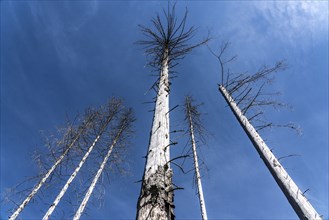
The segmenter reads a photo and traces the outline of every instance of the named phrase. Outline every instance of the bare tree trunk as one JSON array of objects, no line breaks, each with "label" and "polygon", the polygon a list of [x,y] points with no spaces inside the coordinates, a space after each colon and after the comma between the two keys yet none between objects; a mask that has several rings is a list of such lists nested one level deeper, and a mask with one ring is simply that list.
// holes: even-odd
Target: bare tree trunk
[{"label": "bare tree trunk", "polygon": [[241,125],[256,149],[266,166],[269,170],[291,205],[300,219],[322,219],[320,216],[309,202],[302,192],[288,174],[278,160],[270,150],[266,144],[252,125],[244,115],[238,106],[233,99],[226,90],[224,86],[220,85],[219,89],[221,93],[230,107],[240,124]]},{"label": "bare tree trunk", "polygon": [[159,89],[158,91],[150,139],[142,185],[141,193],[139,198],[137,210],[137,219],[142,220],[148,219],[165,220],[174,218],[173,211],[173,202],[172,179],[172,171],[168,162],[170,157],[169,152],[170,148],[169,135],[169,97],[168,56],[166,51],[164,55],[159,83]]},{"label": "bare tree trunk", "polygon": [[92,182],[86,193],[84,198],[79,207],[73,219],[76,220],[80,219],[81,216],[84,210],[93,191],[98,181],[98,180],[102,173],[109,158],[111,154],[113,149],[125,128],[126,128],[125,122],[124,120],[120,127],[120,129],[117,134],[112,143],[106,155]]},{"label": "bare tree trunk", "polygon": [[91,146],[89,148],[76,168],[69,178],[64,186],[52,204],[49,208],[46,214],[44,215],[43,220],[45,220],[49,219],[50,216],[58,204],[72,182],[78,173],[88,157],[91,152],[98,141],[102,134],[105,130],[109,124],[113,117],[116,113],[117,110],[116,109],[113,113],[108,116],[106,121],[104,125],[101,128],[98,135],[95,139]]},{"label": "bare tree trunk", "polygon": [[194,165],[196,178],[198,191],[200,206],[201,213],[202,217],[203,220],[207,220],[208,219],[207,215],[205,202],[204,198],[202,185],[200,172],[199,169],[198,159],[196,149],[196,144],[195,140],[193,124],[192,119],[191,107],[191,103],[190,99],[188,100],[186,100],[186,104],[188,117],[189,127],[189,131],[191,139],[192,151],[193,151]]},{"label": "bare tree trunk", "polygon": [[49,208],[46,214],[44,215],[43,220],[45,220],[49,219],[50,216],[58,204],[72,182],[76,176],[82,166],[86,160],[96,144],[100,137],[100,135],[98,135],[91,146],[90,146],[88,150],[82,159],[79,164],[71,175],[62,189],[52,204]]},{"label": "bare tree trunk", "polygon": [[139,25],[140,29],[147,39],[138,41],[139,44],[145,46],[145,51],[151,58],[149,65],[157,70],[161,70],[157,85],[158,89],[155,106],[149,145],[140,195],[138,200],[136,217],[138,220],[151,219],[161,220],[174,219],[173,211],[174,207],[173,202],[172,171],[170,165],[169,113],[169,95],[170,91],[169,78],[169,68],[176,67],[178,59],[182,59],[184,56],[195,48],[206,43],[209,38],[195,45],[190,45],[187,43],[193,36],[196,30],[194,27],[186,28],[187,10],[179,23],[175,13],[175,4],[170,10],[168,2],[168,11],[164,11],[164,20],[158,15],[151,19],[153,28],[150,28]]},{"label": "bare tree trunk", "polygon": [[84,198],[79,207],[79,208],[76,213],[73,219],[75,220],[80,219],[81,214],[82,214],[87,203],[90,197],[97,182],[107,162],[109,157],[111,154],[113,148],[115,144],[116,141],[116,139],[110,147],[102,163],[89,188],[88,189],[87,193],[86,193]]},{"label": "bare tree trunk", "polygon": [[11,215],[9,219],[12,220],[16,219],[20,213],[32,199],[38,191],[47,180],[56,168],[63,160],[70,150],[74,145],[79,138],[82,133],[84,132],[87,127],[89,122],[93,120],[93,118],[92,118],[86,123],[85,127],[83,127],[63,153],[56,161],[55,163],[48,171],[40,181],[34,188],[32,191],[22,203],[15,212]]}]

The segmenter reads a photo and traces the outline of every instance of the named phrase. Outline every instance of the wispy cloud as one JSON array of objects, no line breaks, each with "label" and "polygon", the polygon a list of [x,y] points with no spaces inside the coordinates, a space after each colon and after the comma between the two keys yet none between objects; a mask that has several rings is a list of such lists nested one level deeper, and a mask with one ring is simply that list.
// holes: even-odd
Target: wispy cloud
[{"label": "wispy cloud", "polygon": [[[28,4],[31,14],[33,17],[33,22],[38,28],[36,33],[42,36],[44,40],[53,45],[58,57],[62,62],[66,62],[74,64],[78,63],[78,55],[73,46],[73,42],[71,42],[71,35],[77,32],[91,19],[96,16],[99,9],[99,4],[96,0],[84,2],[62,3],[55,2],[51,4],[44,4],[41,2],[31,2]],[[64,14],[67,16],[62,16]]]},{"label": "wispy cloud", "polygon": [[[301,62],[297,64],[306,63],[301,61],[301,55],[306,56],[319,45],[327,42],[328,34],[328,1],[244,1],[237,4],[234,2],[223,5],[219,4],[211,9],[213,13],[209,13],[204,18],[205,23],[209,23],[214,25],[213,35],[221,40],[232,42],[231,51],[238,52],[239,57],[239,61],[243,60],[251,65],[251,68],[257,69],[259,64],[267,63],[270,64],[273,60],[277,60],[289,57],[289,62]],[[222,10],[222,14],[216,12]],[[298,56],[295,60],[293,59]]]},{"label": "wispy cloud", "polygon": [[303,40],[303,37],[311,37],[315,40],[325,37],[328,31],[328,2],[324,1],[258,1],[253,4],[255,11],[259,14],[261,19],[264,19],[269,27],[270,28],[276,31],[271,32],[276,38],[288,43],[295,43],[296,41]]}]

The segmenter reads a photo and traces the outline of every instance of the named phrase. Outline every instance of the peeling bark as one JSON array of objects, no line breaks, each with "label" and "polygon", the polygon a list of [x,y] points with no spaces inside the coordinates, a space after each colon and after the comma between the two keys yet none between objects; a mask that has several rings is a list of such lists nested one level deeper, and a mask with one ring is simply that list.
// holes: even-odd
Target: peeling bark
[{"label": "peeling bark", "polygon": [[158,169],[147,178],[143,181],[141,193],[138,206],[139,210],[138,214],[137,219],[152,219],[163,220],[174,219],[174,215],[173,211],[174,207],[173,200],[172,172],[168,167],[158,166]]},{"label": "peeling bark", "polygon": [[294,210],[300,219],[322,219],[321,217],[313,207],[307,199],[303,193],[298,187],[271,151],[264,141],[260,136],[248,119],[244,116],[242,112],[233,99],[227,91],[223,85],[219,85],[219,90],[223,96],[230,107],[235,116],[246,133],[268,169],[271,173],[277,183],[288,200]]}]

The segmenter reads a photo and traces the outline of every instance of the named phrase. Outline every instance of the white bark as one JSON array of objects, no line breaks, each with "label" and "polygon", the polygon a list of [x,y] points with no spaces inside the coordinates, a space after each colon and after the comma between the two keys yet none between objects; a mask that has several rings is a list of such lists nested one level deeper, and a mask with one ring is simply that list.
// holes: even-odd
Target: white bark
[{"label": "white bark", "polygon": [[248,120],[243,114],[233,99],[224,87],[220,84],[219,89],[222,94],[236,117],[256,149],[262,159],[269,170],[291,205],[300,219],[322,219],[321,217],[313,207],[292,179],[285,170],[278,160],[270,150],[264,141]]},{"label": "white bark", "polygon": [[169,104],[169,89],[168,62],[168,57],[163,65],[160,78],[159,86],[159,90],[157,96],[154,116],[153,121],[149,146],[147,159],[147,163],[145,169],[145,174],[144,179],[146,179],[151,175],[155,173],[159,166],[163,166],[166,165],[170,158],[169,151]]},{"label": "white bark", "polygon": [[90,146],[88,150],[82,159],[79,164],[71,175],[62,189],[52,204],[49,208],[46,214],[44,215],[43,220],[45,220],[49,219],[49,218],[56,207],[72,182],[78,173],[84,163],[93,149],[100,137],[100,135],[98,135],[91,146]]},{"label": "white bark", "polygon": [[149,219],[164,220],[171,219],[173,215],[172,210],[172,196],[171,181],[172,171],[168,162],[170,157],[169,150],[170,152],[169,129],[169,94],[168,57],[165,53],[160,75],[159,88],[156,101],[149,146],[147,155],[147,159],[145,167],[141,193],[138,202],[137,219],[142,220]]},{"label": "white bark", "polygon": [[70,178],[69,178],[64,186],[56,198],[53,203],[49,208],[46,214],[44,215],[43,220],[49,219],[50,216],[64,195],[70,185],[76,176],[79,171],[91,152],[101,136],[118,110],[118,106],[114,106],[114,111],[108,115],[104,125],[101,127],[98,135],[95,139],[94,141],[87,151],[77,167],[76,167],[75,171],[71,174]]},{"label": "white bark", "polygon": [[66,149],[62,155],[56,160],[55,164],[51,167],[40,181],[34,188],[32,191],[22,203],[16,211],[10,216],[9,220],[13,220],[17,218],[20,213],[32,199],[34,196],[46,181],[50,176],[52,173],[56,168],[62,161],[69,151],[73,146],[83,131],[83,129],[75,138],[72,142]]},{"label": "white bark", "polygon": [[203,220],[207,220],[208,219],[207,215],[205,202],[204,198],[202,185],[200,172],[199,169],[198,159],[196,149],[196,145],[193,126],[191,113],[190,108],[190,104],[192,103],[187,103],[188,112],[189,128],[191,139],[192,148],[193,154],[194,164],[196,177],[197,183],[198,193],[199,197],[200,207],[202,218]]},{"label": "white bark", "polygon": [[122,133],[123,129],[120,129],[111,146],[110,146],[106,156],[105,156],[103,161],[92,182],[86,193],[84,198],[79,207],[73,219],[76,220],[80,219],[81,216],[84,210],[93,191],[98,181],[99,177],[100,177],[109,158],[115,145],[116,145],[117,141]]}]

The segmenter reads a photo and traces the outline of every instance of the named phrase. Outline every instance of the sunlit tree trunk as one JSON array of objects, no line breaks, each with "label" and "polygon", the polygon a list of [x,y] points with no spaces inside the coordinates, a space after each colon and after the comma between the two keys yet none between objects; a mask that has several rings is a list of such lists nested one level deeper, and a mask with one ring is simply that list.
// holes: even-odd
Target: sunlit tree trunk
[{"label": "sunlit tree trunk", "polygon": [[117,143],[119,139],[124,131],[126,129],[130,126],[131,120],[131,114],[127,114],[129,115],[126,115],[122,122],[120,123],[120,127],[112,143],[109,148],[107,153],[102,162],[93,180],[86,193],[84,198],[79,207],[73,219],[76,220],[80,219],[81,216],[84,211],[84,210],[95,187],[98,181],[98,180],[102,173],[105,167],[114,147]]},{"label": "sunlit tree trunk", "polygon": [[156,84],[158,89],[155,106],[149,145],[147,155],[141,190],[137,205],[137,213],[136,218],[140,220],[149,219],[159,220],[174,219],[173,211],[174,207],[173,202],[172,171],[170,165],[169,113],[169,95],[170,91],[169,78],[169,68],[173,68],[178,64],[177,60],[181,59],[195,48],[206,43],[210,38],[192,46],[188,42],[193,36],[196,30],[194,27],[186,28],[187,10],[179,23],[175,11],[175,3],[171,9],[168,1],[168,11],[163,10],[164,16],[162,20],[159,14],[151,20],[152,24],[152,28],[147,27],[140,25],[139,26],[146,39],[136,42],[145,47],[145,51],[150,57],[149,66],[155,68],[156,72],[160,70],[160,74]]},{"label": "sunlit tree trunk", "polygon": [[69,178],[56,198],[52,204],[49,208],[45,215],[44,214],[43,220],[45,220],[49,219],[49,218],[55,209],[69,187],[78,173],[92,151],[94,147],[109,124],[116,112],[115,112],[108,116],[106,121],[104,125],[101,128],[98,135],[97,136],[94,141],[85,154],[74,171]]},{"label": "sunlit tree trunk", "polygon": [[93,149],[100,137],[100,135],[98,135],[91,146],[90,146],[88,150],[82,159],[79,164],[71,175],[62,189],[52,204],[49,208],[46,214],[44,215],[43,220],[49,219],[50,215],[52,214],[54,210],[57,206],[63,196],[78,173],[84,163]]},{"label": "sunlit tree trunk", "polygon": [[199,166],[196,148],[196,143],[194,133],[194,129],[192,120],[191,105],[191,100],[189,99],[187,100],[186,101],[187,113],[189,126],[189,130],[191,141],[192,148],[193,154],[194,164],[196,179],[198,192],[199,198],[200,207],[202,218],[203,220],[207,220],[208,219],[207,216],[206,207],[204,198],[203,191]]},{"label": "sunlit tree trunk", "polygon": [[102,163],[93,180],[88,190],[75,215],[73,219],[75,220],[80,219],[80,218],[89,199],[92,193],[99,178],[109,158],[116,143],[116,141],[115,139],[113,143],[110,147]]},{"label": "sunlit tree trunk", "polygon": [[230,107],[240,124],[246,133],[268,169],[281,189],[291,205],[300,219],[322,219],[320,215],[316,211],[306,198],[303,193],[288,174],[278,160],[271,151],[255,129],[252,125],[244,115],[236,103],[227,91],[224,86],[220,85],[219,89],[221,93],[224,97],[227,103]]},{"label": "sunlit tree trunk", "polygon": [[93,118],[91,118],[84,126],[80,131],[75,137],[70,144],[63,153],[56,161],[54,164],[47,172],[40,181],[33,189],[32,191],[22,203],[18,208],[9,218],[11,220],[12,220],[16,219],[21,212],[32,199],[38,191],[51,175],[56,168],[63,160],[70,150],[75,144],[78,139],[79,139],[80,135],[84,132],[91,120],[93,120]]},{"label": "sunlit tree trunk", "polygon": [[172,178],[172,170],[171,170],[168,162],[170,157],[169,152],[169,109],[169,92],[168,61],[168,56],[165,52],[162,65],[156,102],[149,145],[143,179],[141,192],[138,203],[137,218],[141,220],[150,219],[165,220],[173,218],[173,211],[172,207],[173,203]]}]

